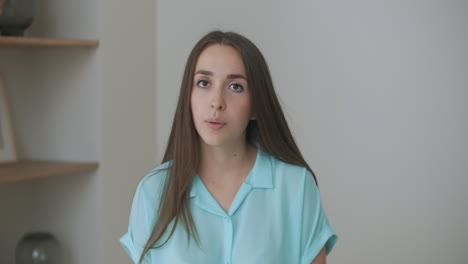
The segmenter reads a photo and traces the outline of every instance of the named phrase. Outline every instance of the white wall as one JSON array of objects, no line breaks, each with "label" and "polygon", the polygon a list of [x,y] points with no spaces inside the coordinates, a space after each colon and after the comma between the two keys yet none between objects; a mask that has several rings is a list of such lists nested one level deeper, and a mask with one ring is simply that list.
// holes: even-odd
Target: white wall
[{"label": "white wall", "polygon": [[162,158],[170,129],[185,61],[191,48],[202,35],[213,29],[234,30],[247,36],[262,50],[270,66],[277,90],[294,134],[306,158],[317,173],[327,214],[340,239],[334,251],[328,258],[330,263],[460,263],[468,262],[468,193],[463,191],[468,185],[468,139],[467,108],[468,84],[468,2],[464,1],[318,1],[177,1],[161,0],[156,2],[156,100],[158,160]]},{"label": "white wall", "polygon": [[102,259],[98,263],[114,264],[131,262],[119,243],[119,238],[126,233],[132,199],[138,182],[144,175],[157,165],[155,161],[155,75],[155,57],[154,1],[140,1],[136,5],[134,1],[117,0],[101,0],[99,8],[99,22],[100,40],[99,55],[102,96],[100,147],[100,189],[101,201],[99,209],[100,215],[100,231],[101,238],[99,251]]}]

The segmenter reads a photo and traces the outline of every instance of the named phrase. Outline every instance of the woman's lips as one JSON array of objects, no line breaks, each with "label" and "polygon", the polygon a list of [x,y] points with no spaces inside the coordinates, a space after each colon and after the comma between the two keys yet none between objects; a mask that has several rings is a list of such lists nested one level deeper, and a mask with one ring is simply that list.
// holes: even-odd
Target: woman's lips
[{"label": "woman's lips", "polygon": [[206,124],[211,128],[215,130],[218,130],[224,127],[225,125],[225,123],[219,123],[208,121],[206,121]]}]

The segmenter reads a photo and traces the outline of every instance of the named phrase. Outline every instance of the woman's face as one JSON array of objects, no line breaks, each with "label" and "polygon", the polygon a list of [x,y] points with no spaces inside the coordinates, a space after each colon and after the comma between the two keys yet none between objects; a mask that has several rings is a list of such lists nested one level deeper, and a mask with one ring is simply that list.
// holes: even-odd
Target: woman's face
[{"label": "woman's face", "polygon": [[245,144],[246,136],[246,128],[250,120],[254,119],[252,113],[252,103],[250,87],[248,87],[245,69],[242,59],[236,50],[230,46],[217,44],[208,47],[200,54],[195,68],[193,84],[191,96],[191,105],[192,115],[197,132],[202,140],[202,144],[206,144],[212,146],[231,146],[237,144]]}]

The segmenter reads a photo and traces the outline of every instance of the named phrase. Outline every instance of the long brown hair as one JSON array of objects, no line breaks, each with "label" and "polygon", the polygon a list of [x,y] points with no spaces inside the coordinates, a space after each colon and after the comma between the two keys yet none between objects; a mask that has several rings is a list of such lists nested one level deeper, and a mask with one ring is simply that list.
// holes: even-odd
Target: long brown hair
[{"label": "long brown hair", "polygon": [[[204,49],[213,44],[229,45],[238,51],[246,68],[248,86],[252,93],[253,111],[257,120],[250,120],[246,133],[247,141],[284,162],[302,166],[310,171],[317,183],[315,175],[302,156],[296,144],[290,131],[274,89],[267,64],[262,54],[254,44],[243,36],[233,32],[212,31],[199,40],[189,55],[185,68],[175,115],[173,121],[172,127],[166,150],[162,163],[172,161],[162,194],[157,214],[157,221],[141,255],[139,263],[141,263],[146,253],[152,248],[159,248],[165,245],[172,236],[180,219],[183,223],[189,241],[192,235],[198,245],[199,239],[192,216],[189,203],[189,194],[192,181],[200,161],[199,148],[200,144],[198,135],[192,118],[190,97],[193,85],[194,72],[198,58]],[[174,224],[166,241],[157,244],[173,220]]]}]

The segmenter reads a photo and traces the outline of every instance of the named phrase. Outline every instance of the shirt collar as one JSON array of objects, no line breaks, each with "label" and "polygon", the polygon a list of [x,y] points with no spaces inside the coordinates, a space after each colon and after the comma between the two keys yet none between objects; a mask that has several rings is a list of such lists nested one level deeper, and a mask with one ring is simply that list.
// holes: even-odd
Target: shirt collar
[{"label": "shirt collar", "polygon": [[[257,153],[256,160],[252,169],[246,179],[245,184],[249,184],[252,188],[265,189],[270,189],[274,187],[273,182],[273,174],[271,160],[268,154],[257,147]],[[206,190],[206,188],[197,173],[195,173],[190,192],[190,197],[197,196],[201,191]]]}]

